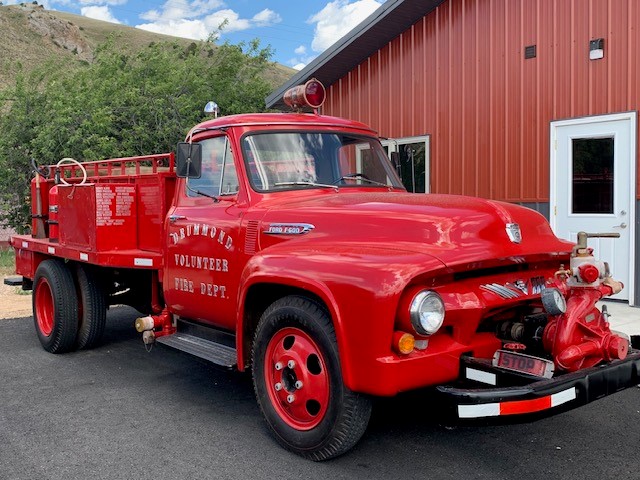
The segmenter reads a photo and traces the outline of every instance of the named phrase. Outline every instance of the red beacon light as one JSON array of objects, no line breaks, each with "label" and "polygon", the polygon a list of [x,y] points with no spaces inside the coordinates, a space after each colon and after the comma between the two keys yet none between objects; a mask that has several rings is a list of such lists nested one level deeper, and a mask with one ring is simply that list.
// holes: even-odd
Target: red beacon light
[{"label": "red beacon light", "polygon": [[297,110],[307,106],[313,108],[316,114],[318,108],[324,103],[326,96],[326,91],[322,83],[314,78],[304,83],[306,84],[294,87],[286,91],[283,97],[283,102],[290,107]]}]

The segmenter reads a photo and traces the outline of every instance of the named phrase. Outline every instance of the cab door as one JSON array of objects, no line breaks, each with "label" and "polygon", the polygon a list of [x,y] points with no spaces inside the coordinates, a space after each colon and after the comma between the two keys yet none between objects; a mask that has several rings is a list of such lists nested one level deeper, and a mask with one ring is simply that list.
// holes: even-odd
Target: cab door
[{"label": "cab door", "polygon": [[241,268],[236,263],[238,256],[237,247],[241,221],[245,209],[238,204],[239,186],[237,171],[229,138],[223,134],[199,142],[202,146],[202,173],[200,177],[182,180],[179,184],[176,205],[169,213],[167,221],[167,257],[165,262],[164,287],[165,299],[171,312],[185,318],[231,330],[235,327],[237,293]]}]

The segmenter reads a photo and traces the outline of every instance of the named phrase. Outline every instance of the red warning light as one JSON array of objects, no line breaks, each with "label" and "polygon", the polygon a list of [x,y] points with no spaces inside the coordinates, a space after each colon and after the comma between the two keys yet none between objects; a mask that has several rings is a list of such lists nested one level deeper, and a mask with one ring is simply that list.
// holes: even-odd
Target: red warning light
[{"label": "red warning light", "polygon": [[318,108],[324,103],[326,96],[326,92],[322,83],[314,78],[304,83],[306,84],[294,87],[286,91],[283,97],[284,103],[294,109],[299,109],[308,106],[314,109]]}]

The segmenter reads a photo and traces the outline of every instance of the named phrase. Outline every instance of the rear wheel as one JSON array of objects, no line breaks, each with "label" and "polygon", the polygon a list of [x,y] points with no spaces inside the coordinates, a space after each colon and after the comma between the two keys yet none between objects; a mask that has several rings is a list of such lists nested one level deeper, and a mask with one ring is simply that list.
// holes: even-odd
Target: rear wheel
[{"label": "rear wheel", "polygon": [[63,353],[74,349],[78,328],[78,302],[74,280],[69,268],[61,261],[50,259],[40,263],[35,274],[32,300],[35,328],[39,339],[44,349],[51,353]]},{"label": "rear wheel", "polygon": [[276,440],[286,448],[300,455],[316,461],[332,458],[342,454],[354,446],[364,433],[371,413],[371,404],[369,398],[351,391],[343,383],[334,329],[327,313],[320,305],[304,297],[288,296],[275,302],[263,314],[257,328],[253,349],[253,382],[260,408]]},{"label": "rear wheel", "polygon": [[94,272],[88,268],[78,264],[76,271],[80,312],[79,313],[79,324],[76,345],[78,349],[89,349],[95,346],[101,339],[103,335],[106,321],[106,298],[103,290]]}]

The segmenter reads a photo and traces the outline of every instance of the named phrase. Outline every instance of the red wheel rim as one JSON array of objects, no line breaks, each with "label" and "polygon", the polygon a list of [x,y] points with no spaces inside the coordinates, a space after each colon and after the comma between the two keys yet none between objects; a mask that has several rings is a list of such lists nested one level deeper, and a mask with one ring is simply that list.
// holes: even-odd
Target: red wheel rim
[{"label": "red wheel rim", "polygon": [[271,339],[266,350],[264,373],[267,390],[272,404],[277,413],[286,424],[298,430],[309,430],[317,426],[322,420],[327,410],[330,396],[330,382],[325,360],[318,346],[308,334],[298,328],[284,328],[276,333]]},{"label": "red wheel rim", "polygon": [[41,278],[37,286],[35,294],[36,314],[37,325],[41,333],[45,336],[50,336],[53,330],[54,324],[54,307],[53,298],[50,286],[48,282],[45,278]]}]

